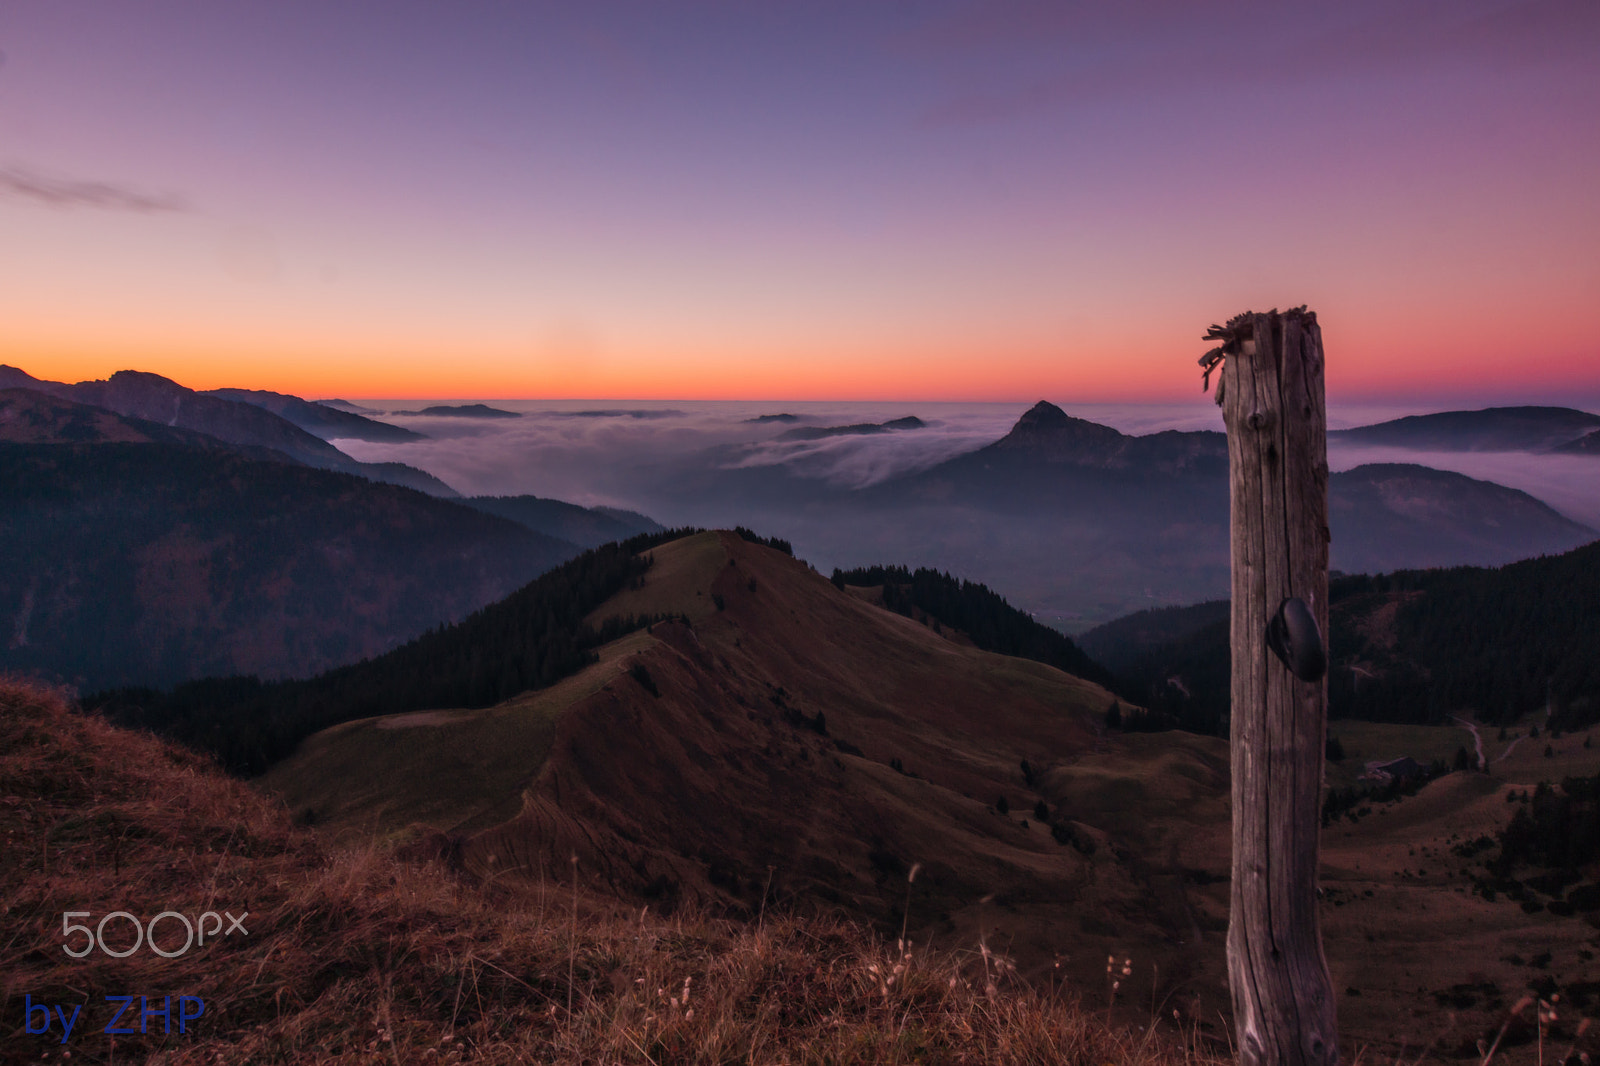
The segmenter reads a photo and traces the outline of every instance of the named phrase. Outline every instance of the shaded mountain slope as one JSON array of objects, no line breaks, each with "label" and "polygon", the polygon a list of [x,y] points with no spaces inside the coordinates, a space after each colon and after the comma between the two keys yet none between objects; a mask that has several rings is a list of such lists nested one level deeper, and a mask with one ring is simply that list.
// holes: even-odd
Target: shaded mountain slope
[{"label": "shaded mountain slope", "polygon": [[1201,629],[1228,621],[1230,614],[1229,600],[1215,600],[1187,606],[1146,609],[1103,624],[1078,635],[1075,640],[1085,652],[1114,673],[1125,673],[1150,650],[1182,640]]},{"label": "shaded mountain slope", "polygon": [[122,415],[104,408],[74,402],[30,388],[0,388],[0,441],[17,444],[107,443],[163,443],[216,451],[226,451],[260,459],[290,463],[295,461],[282,453],[266,447],[231,444],[204,433]]},{"label": "shaded mountain slope", "polygon": [[594,547],[613,541],[623,540],[640,533],[657,532],[664,528],[652,520],[633,512],[584,507],[558,500],[528,495],[467,497],[460,500],[464,505],[517,522],[532,530],[586,547]]},{"label": "shaded mountain slope", "polygon": [[951,637],[967,640],[985,650],[1045,663],[1084,679],[1109,687],[1114,683],[1111,674],[1059,631],[1038,622],[986,586],[932,570],[877,566],[847,571],[835,570],[830,580],[837,588],[849,588],[892,611],[931,624],[937,633],[949,628]]},{"label": "shaded mountain slope", "polygon": [[1600,430],[1595,430],[1577,439],[1553,449],[1556,453],[1565,454],[1590,455],[1600,455]]},{"label": "shaded mountain slope", "polygon": [[26,388],[168,426],[193,430],[235,444],[271,449],[308,466],[360,475],[378,481],[401,484],[438,496],[454,496],[456,492],[432,475],[400,463],[361,464],[320,438],[270,411],[251,404],[197,392],[156,374],[121,370],[106,380],[69,384],[39,380],[14,367],[0,366],[0,388]]},{"label": "shaded mountain slope", "polygon": [[1374,445],[1437,451],[1550,451],[1600,428],[1600,415],[1563,407],[1522,406],[1489,408],[1476,411],[1456,411],[1406,417],[1363,427],[1329,432],[1329,439],[1351,444]]},{"label": "shaded mountain slope", "polygon": [[163,434],[129,419],[98,426],[116,437],[135,432],[158,438],[149,443],[0,444],[0,552],[9,564],[0,571],[0,606],[5,622],[0,667],[85,685],[166,684],[209,674],[302,675],[383,651],[405,638],[496,599],[577,550],[574,546],[410,489],[290,463],[251,460],[228,449],[158,441]]},{"label": "shaded mountain slope", "polygon": [[426,439],[424,434],[365,417],[358,413],[284,394],[263,390],[224,388],[209,390],[204,394],[249,404],[269,411],[324,440],[343,438],[377,442],[400,442]]},{"label": "shaded mountain slope", "polygon": [[[1600,612],[1600,541],[1571,551],[1490,569],[1468,567],[1337,578],[1330,584],[1330,710],[1335,716],[1394,722],[1438,723],[1454,714],[1502,724],[1547,708],[1557,729],[1578,729],[1600,720]],[[1082,643],[1105,661],[1145,703],[1196,730],[1215,731],[1223,720],[1229,701],[1228,602],[1216,601],[1191,607],[1148,612],[1115,621],[1083,635]]]},{"label": "shaded mountain slope", "polygon": [[1329,519],[1332,530],[1331,565],[1348,573],[1463,565],[1497,565],[1532,556],[1566,551],[1593,538],[1596,531],[1572,521],[1525,492],[1451,472],[1410,464],[1370,464],[1334,474],[1329,479]]}]

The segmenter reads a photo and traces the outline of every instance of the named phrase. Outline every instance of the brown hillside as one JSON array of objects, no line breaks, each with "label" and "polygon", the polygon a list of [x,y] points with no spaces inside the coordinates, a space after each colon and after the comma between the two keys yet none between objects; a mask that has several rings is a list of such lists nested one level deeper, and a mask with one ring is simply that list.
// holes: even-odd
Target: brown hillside
[{"label": "brown hillside", "polygon": [[[332,852],[247,788],[170,745],[74,714],[55,696],[0,680],[0,1026],[0,1063],[79,1062],[190,1064],[240,1063],[839,1063],[1126,1063],[1130,1066],[1221,1066],[1216,1058],[1179,1049],[1175,1040],[1110,1029],[1067,997],[1037,995],[993,967],[888,948],[845,924],[770,916],[750,927],[679,916],[669,922],[586,897],[514,898],[471,890],[436,867],[397,862],[380,850]],[[115,909],[147,921],[160,912],[246,911],[245,930],[184,951],[179,923],[162,922],[157,943],[172,959],[142,947],[123,958],[63,954],[62,913],[88,910],[91,924]],[[206,1011],[167,1034],[158,1015],[143,1034],[107,1035],[116,1007],[106,996],[198,997]],[[64,1043],[58,1020],[43,1034],[26,1033],[28,1004],[61,1007],[75,1026]],[[132,946],[132,928],[120,917],[107,928],[107,944],[118,953]]]},{"label": "brown hillside", "polygon": [[705,534],[661,548],[645,589],[619,597],[618,614],[662,610],[690,602],[692,624],[658,624],[655,639],[635,657],[660,695],[626,671],[563,717],[549,758],[516,820],[472,840],[466,859],[477,872],[536,869],[564,855],[573,842],[551,828],[572,818],[607,836],[594,859],[617,887],[680,886],[759,906],[768,866],[775,866],[773,891],[817,896],[869,910],[899,907],[905,870],[921,862],[927,887],[956,907],[1001,888],[1022,894],[1047,893],[1081,866],[1081,856],[989,808],[1008,792],[1024,813],[1034,802],[1021,777],[1022,759],[1042,768],[1083,753],[1094,744],[1093,715],[1112,700],[1103,690],[1051,669],[958,646],[913,623],[843,595],[802,563],[729,534]]},{"label": "brown hillside", "polygon": [[[657,548],[643,587],[623,593],[597,615],[688,614],[610,649],[600,663],[551,691],[537,707],[522,697],[494,710],[350,723],[315,738],[262,782],[334,830],[438,830],[466,869],[489,882],[536,885],[563,877],[575,852],[586,884],[667,906],[697,900],[749,915],[768,905],[839,909],[896,930],[906,917],[908,873],[917,866],[908,922],[919,938],[1005,951],[1036,976],[1067,966],[1075,978],[1100,982],[1106,953],[1139,950],[1146,966],[1159,957],[1163,996],[1195,969],[1173,953],[1196,926],[1196,905],[1214,925],[1219,906],[1186,902],[1178,863],[1225,868],[1218,741],[1203,741],[1155,765],[1126,811],[1079,794],[1101,764],[1123,767],[1145,739],[1101,736],[1108,692],[1054,669],[964,646],[834,587],[805,564],[729,533],[705,533]],[[1104,831],[1150,815],[1157,801],[1168,818],[1159,834],[1132,833],[1127,841],[1172,837],[1158,864],[1124,861],[1125,843]],[[505,802],[476,784],[492,778],[520,790],[521,810],[498,825],[482,828]],[[1033,807],[1043,800],[1060,835],[1038,821]]]},{"label": "brown hillside", "polygon": [[[843,912],[948,949],[1002,954],[1043,987],[1060,981],[1106,1000],[1105,956],[1134,960],[1116,995],[1119,1008],[1214,1023],[1228,1012],[1223,941],[1228,907],[1227,743],[1186,734],[1104,734],[1107,692],[1056,670],[967,647],[832,585],[800,562],[729,533],[706,533],[658,547],[645,581],[594,615],[685,614],[609,646],[596,665],[557,686],[492,708],[363,720],[321,734],[263,781],[336,832],[406,834],[447,853],[481,882],[541,896],[568,882],[573,854],[582,885],[659,908],[706,902],[730,914]],[[1472,895],[1470,878],[1486,858],[1454,856],[1455,843],[1505,824],[1508,762],[1491,776],[1453,775],[1324,833],[1324,928],[1348,1049],[1436,1045],[1470,1055],[1477,1037],[1491,1039],[1525,987],[1547,978],[1583,1004],[1600,936],[1582,914],[1562,917]],[[1389,758],[1455,750],[1466,731],[1435,728],[1404,740],[1345,738],[1346,747]],[[1572,763],[1530,758],[1517,774],[1576,772],[1587,749],[1572,744]],[[1512,1027],[1500,1060],[1532,1061],[1528,1027]],[[1064,841],[1036,821],[1039,801]],[[1576,1037],[1574,1014],[1550,1039]],[[508,790],[521,808],[507,819]]]}]

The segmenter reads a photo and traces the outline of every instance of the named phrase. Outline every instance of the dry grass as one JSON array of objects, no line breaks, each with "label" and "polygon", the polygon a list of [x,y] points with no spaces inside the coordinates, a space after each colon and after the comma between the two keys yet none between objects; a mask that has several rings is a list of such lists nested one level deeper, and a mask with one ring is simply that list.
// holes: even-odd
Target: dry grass
[{"label": "dry grass", "polygon": [[[838,1063],[1111,1063],[1156,1066],[1223,1061],[1174,1030],[1160,1036],[1113,1027],[1071,997],[1023,988],[988,954],[931,956],[904,942],[884,943],[847,923],[767,913],[756,926],[681,915],[666,920],[582,894],[574,921],[571,888],[512,899],[464,885],[435,865],[402,862],[383,850],[330,851],[243,785],[216,774],[203,760],[166,744],[75,715],[57,696],[0,681],[0,830],[6,845],[0,875],[0,1062],[53,1061],[199,1063],[289,1062]],[[224,937],[169,960],[142,949],[126,959],[64,955],[60,915],[68,911],[155,913],[249,910],[248,937]],[[187,1035],[106,1036],[107,995],[200,996],[208,1009]],[[22,1032],[24,995],[37,1003],[85,1005],[70,1043]]]}]

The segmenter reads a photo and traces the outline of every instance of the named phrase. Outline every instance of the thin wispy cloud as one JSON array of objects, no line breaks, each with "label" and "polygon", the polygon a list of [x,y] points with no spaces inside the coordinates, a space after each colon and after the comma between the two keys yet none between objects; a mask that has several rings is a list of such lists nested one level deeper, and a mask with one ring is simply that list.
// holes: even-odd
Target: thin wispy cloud
[{"label": "thin wispy cloud", "polygon": [[28,202],[59,209],[91,209],[143,213],[174,212],[188,209],[181,198],[169,194],[153,195],[108,182],[79,180],[44,175],[21,167],[11,166],[0,168],[0,197]]}]

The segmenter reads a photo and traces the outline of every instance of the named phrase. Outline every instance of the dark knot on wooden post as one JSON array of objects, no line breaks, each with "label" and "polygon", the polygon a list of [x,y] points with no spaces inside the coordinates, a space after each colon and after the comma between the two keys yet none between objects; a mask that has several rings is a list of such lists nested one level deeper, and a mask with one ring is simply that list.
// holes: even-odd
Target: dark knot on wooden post
[{"label": "dark knot on wooden post", "polygon": [[1307,604],[1296,596],[1284,600],[1268,625],[1267,636],[1268,647],[1299,680],[1310,683],[1320,681],[1327,671],[1327,656],[1321,633],[1315,618]]}]

